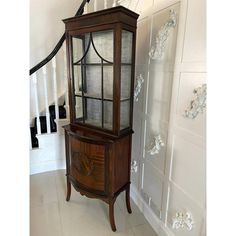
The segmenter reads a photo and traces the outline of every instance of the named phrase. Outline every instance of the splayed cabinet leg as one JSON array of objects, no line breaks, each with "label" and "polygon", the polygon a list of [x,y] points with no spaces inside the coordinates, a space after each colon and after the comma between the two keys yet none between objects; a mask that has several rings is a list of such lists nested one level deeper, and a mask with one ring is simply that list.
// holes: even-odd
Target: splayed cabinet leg
[{"label": "splayed cabinet leg", "polygon": [[66,201],[69,201],[70,200],[71,192],[71,184],[67,176],[67,192]]},{"label": "splayed cabinet leg", "polygon": [[114,207],[115,199],[114,199],[110,201],[109,204],[109,214],[110,224],[113,232],[117,231],[116,230],[116,228],[114,216]]},{"label": "splayed cabinet leg", "polygon": [[128,213],[132,214],[130,213],[132,213],[130,202],[130,185],[129,185],[126,190],[126,205]]}]

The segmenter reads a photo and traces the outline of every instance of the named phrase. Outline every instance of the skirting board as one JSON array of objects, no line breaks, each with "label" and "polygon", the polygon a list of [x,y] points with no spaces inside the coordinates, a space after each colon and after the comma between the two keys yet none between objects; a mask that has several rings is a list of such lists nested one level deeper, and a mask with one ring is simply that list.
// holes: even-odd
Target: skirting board
[{"label": "skirting board", "polygon": [[60,169],[65,169],[65,150],[64,135],[61,135],[57,133],[51,133],[49,134],[45,134],[37,135],[37,137],[39,141],[39,148],[34,148],[30,150],[30,175],[44,172],[57,170]]},{"label": "skirting board", "polygon": [[164,222],[161,221],[154,213],[143,199],[140,194],[135,187],[131,185],[131,191],[130,193],[133,200],[145,217],[149,223],[153,228],[158,235],[159,236],[174,236],[170,229],[165,226]]},{"label": "skirting board", "polygon": [[35,163],[30,165],[30,175],[46,172],[51,171],[62,169],[65,169],[66,167],[65,160],[60,159],[56,159],[58,160],[47,161],[39,163]]}]

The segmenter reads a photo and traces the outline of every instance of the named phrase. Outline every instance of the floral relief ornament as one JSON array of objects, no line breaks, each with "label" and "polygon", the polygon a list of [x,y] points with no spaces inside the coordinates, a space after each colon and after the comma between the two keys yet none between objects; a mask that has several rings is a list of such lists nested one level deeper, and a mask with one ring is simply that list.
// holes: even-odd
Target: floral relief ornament
[{"label": "floral relief ornament", "polygon": [[194,220],[193,222],[192,216],[190,212],[182,213],[184,212],[177,212],[175,216],[174,218],[173,216],[172,223],[172,227],[173,229],[177,229],[182,228],[182,229],[186,228],[189,232],[190,231],[192,230],[194,225]]},{"label": "floral relief ornament", "polygon": [[132,160],[131,165],[131,172],[134,173],[138,172],[138,168],[137,161],[136,160]]},{"label": "floral relief ornament", "polygon": [[164,144],[164,143],[162,139],[160,134],[156,136],[155,135],[150,145],[150,147],[147,152],[151,154],[149,155],[154,155],[159,153],[161,149],[162,146],[163,148]]},{"label": "floral relief ornament", "polygon": [[176,16],[176,12],[172,9],[171,11],[170,9],[170,17],[168,20],[161,28],[158,32],[156,38],[156,42],[155,46],[152,46],[150,51],[149,53],[149,57],[152,59],[160,59],[163,55],[165,50],[166,44],[171,28],[175,28],[177,24]]},{"label": "floral relief ornament", "polygon": [[193,92],[195,97],[194,98],[190,103],[189,107],[185,110],[184,116],[187,118],[193,119],[196,118],[199,113],[203,113],[203,112],[206,107],[206,93],[207,87],[206,89],[206,84],[203,84],[202,86],[195,89],[194,90]]},{"label": "floral relief ornament", "polygon": [[137,75],[136,82],[136,86],[134,92],[134,99],[137,103],[138,99],[138,96],[141,90],[142,86],[143,82],[144,84],[144,79],[141,73],[138,77]]}]

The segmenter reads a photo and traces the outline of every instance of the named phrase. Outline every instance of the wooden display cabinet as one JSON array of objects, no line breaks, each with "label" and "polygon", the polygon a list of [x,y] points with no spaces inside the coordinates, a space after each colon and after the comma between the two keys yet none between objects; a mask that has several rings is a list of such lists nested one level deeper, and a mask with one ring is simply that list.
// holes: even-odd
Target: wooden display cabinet
[{"label": "wooden display cabinet", "polygon": [[135,13],[123,7],[120,6],[72,18],[65,19],[67,48],[69,99],[70,105],[70,124],[64,127],[65,131],[66,151],[67,201],[69,201],[71,192],[71,183],[78,192],[88,197],[101,199],[109,204],[109,214],[112,231],[116,231],[114,216],[114,204],[116,199],[120,192],[126,191],[126,203],[128,212],[131,213],[130,202],[130,174],[132,135],[133,96],[135,56],[136,27],[138,15]]}]

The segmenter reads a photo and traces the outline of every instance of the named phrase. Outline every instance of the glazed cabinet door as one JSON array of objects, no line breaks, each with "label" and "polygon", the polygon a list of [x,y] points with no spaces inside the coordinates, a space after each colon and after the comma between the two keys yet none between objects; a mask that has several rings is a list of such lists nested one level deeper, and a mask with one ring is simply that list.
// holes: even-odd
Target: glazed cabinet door
[{"label": "glazed cabinet door", "polygon": [[106,30],[96,32],[84,33],[73,33],[70,37],[70,43],[72,51],[70,60],[72,65],[71,71],[72,73],[72,102],[74,103],[72,107],[74,111],[73,118],[74,122],[105,129],[108,130],[112,130],[113,128],[112,122],[113,118],[113,77],[114,55],[114,33],[112,29]]}]

